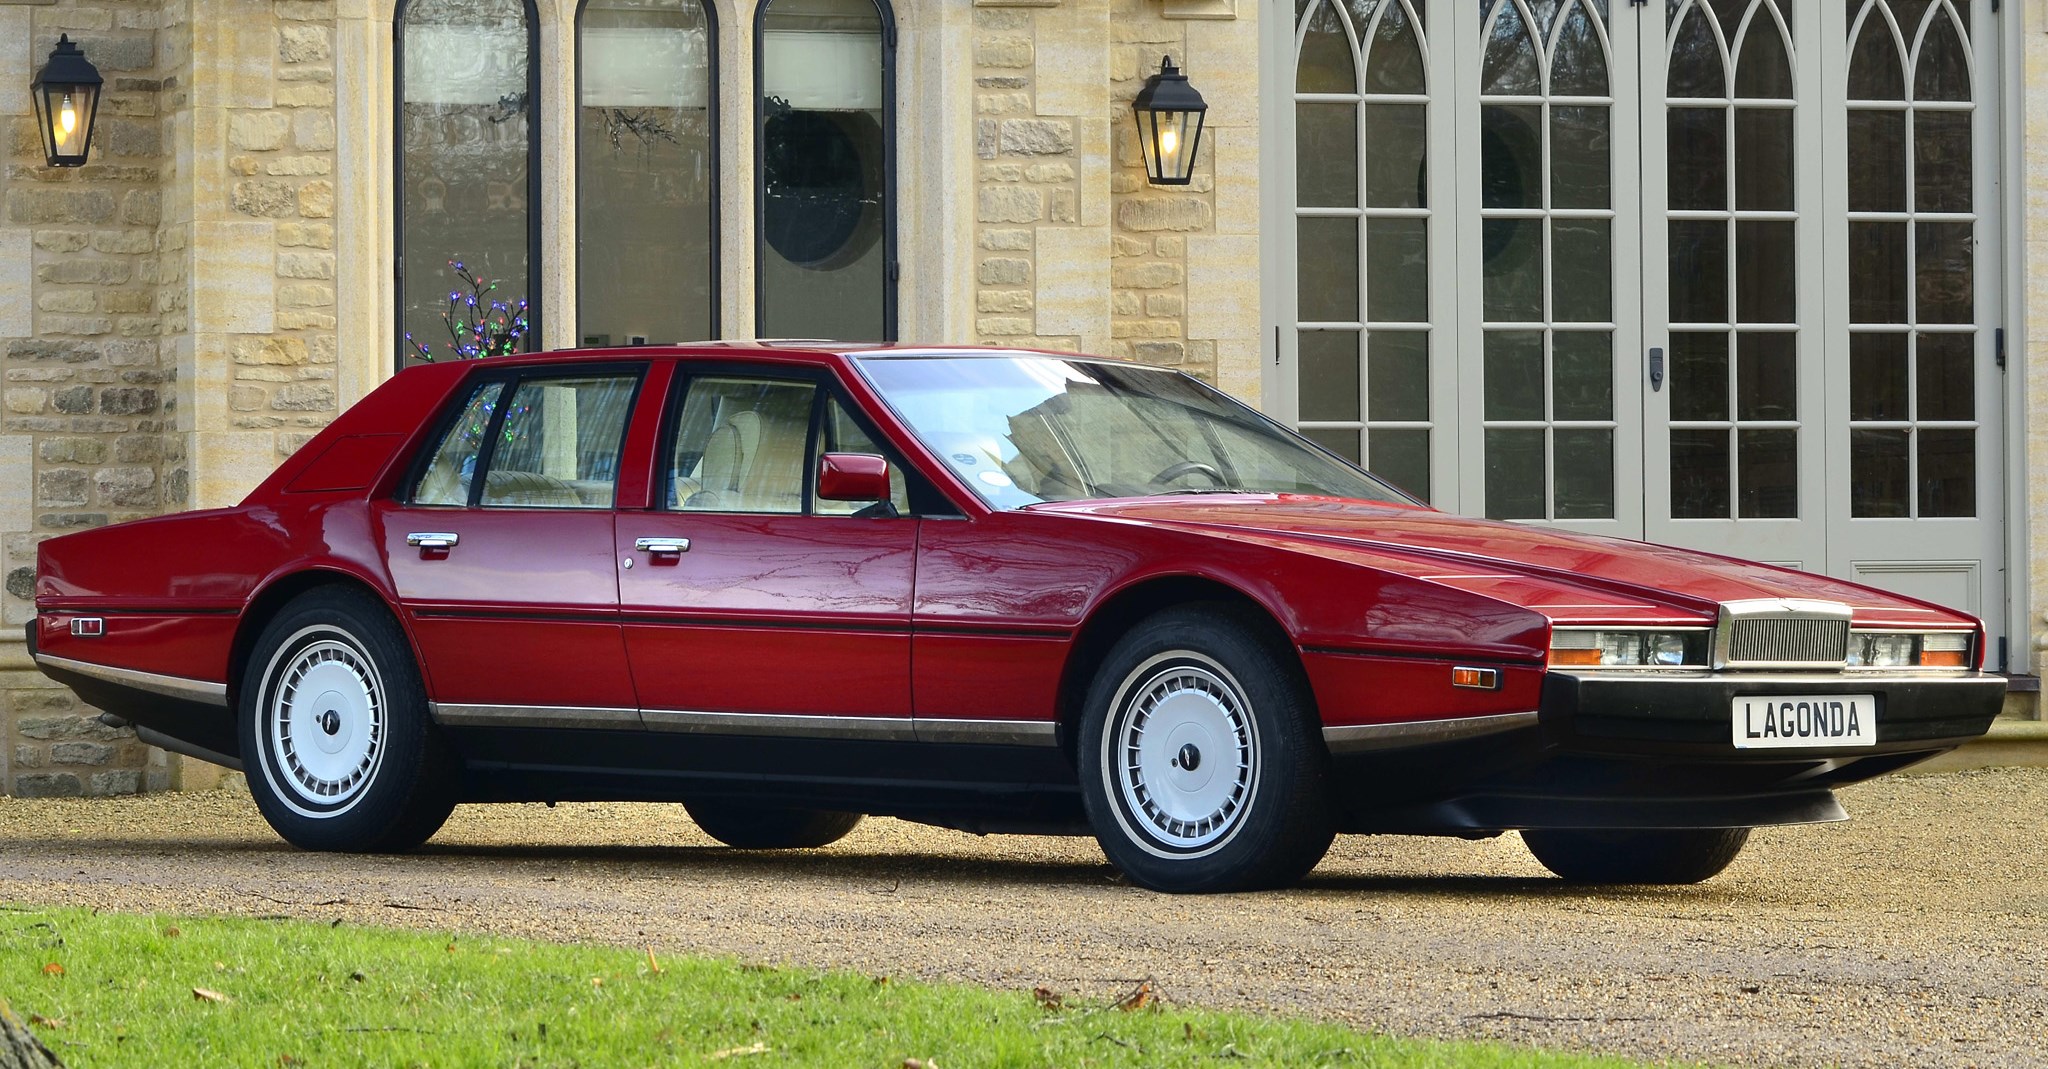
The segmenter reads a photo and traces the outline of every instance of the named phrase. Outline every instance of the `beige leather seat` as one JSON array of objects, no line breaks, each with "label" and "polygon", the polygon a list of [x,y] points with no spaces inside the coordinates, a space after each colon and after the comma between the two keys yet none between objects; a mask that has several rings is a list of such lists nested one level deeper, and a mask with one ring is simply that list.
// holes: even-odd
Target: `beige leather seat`
[{"label": "beige leather seat", "polygon": [[796,513],[802,510],[803,466],[808,435],[809,413],[807,396],[803,405],[771,405],[735,412],[708,439],[693,480],[678,480],[696,482],[700,488],[683,499],[686,510],[776,513]]}]

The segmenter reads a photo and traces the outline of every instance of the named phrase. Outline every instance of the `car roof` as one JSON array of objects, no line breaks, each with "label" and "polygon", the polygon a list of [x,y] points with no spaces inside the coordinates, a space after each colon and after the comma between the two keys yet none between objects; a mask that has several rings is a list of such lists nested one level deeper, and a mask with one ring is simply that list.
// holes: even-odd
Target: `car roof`
[{"label": "car roof", "polygon": [[646,346],[557,349],[485,358],[487,363],[514,366],[572,361],[602,362],[630,358],[693,356],[722,356],[740,359],[765,358],[774,362],[833,363],[854,358],[1013,358],[1021,356],[1039,356],[1086,362],[1149,366],[1083,354],[1016,347],[939,346],[898,343],[849,342],[820,339],[755,339],[687,342]]}]

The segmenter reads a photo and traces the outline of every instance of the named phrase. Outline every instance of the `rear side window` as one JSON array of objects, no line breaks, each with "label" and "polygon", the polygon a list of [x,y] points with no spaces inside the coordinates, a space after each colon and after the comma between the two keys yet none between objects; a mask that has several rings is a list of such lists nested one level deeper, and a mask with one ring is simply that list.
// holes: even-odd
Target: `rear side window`
[{"label": "rear side window", "polygon": [[503,382],[488,382],[479,385],[437,447],[412,499],[414,504],[463,506],[469,504],[471,484],[485,439],[494,420],[497,402],[505,386]]},{"label": "rear side window", "polygon": [[492,381],[479,384],[438,444],[412,495],[413,504],[532,508],[604,508],[613,504],[621,448],[638,378],[630,373],[521,379],[515,383]]}]

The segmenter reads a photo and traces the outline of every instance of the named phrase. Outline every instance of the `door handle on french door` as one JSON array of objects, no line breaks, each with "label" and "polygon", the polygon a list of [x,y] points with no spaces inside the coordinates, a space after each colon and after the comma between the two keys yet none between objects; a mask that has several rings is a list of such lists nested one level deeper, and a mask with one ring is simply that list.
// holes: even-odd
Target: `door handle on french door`
[{"label": "door handle on french door", "polygon": [[666,537],[640,537],[635,540],[635,550],[655,555],[684,553],[690,550],[690,540],[686,538]]},{"label": "door handle on french door", "polygon": [[1663,347],[1650,347],[1648,351],[1648,371],[1651,388],[1653,392],[1660,391],[1665,377],[1665,356]]},{"label": "door handle on french door", "polygon": [[414,532],[406,535],[406,545],[426,550],[447,550],[459,544],[459,534],[452,532]]}]

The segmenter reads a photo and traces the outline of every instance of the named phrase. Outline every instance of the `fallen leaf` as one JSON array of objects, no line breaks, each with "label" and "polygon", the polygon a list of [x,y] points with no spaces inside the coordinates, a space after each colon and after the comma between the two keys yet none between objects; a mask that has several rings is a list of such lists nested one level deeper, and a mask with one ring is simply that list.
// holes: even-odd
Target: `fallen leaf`
[{"label": "fallen leaf", "polygon": [[714,1052],[706,1056],[706,1060],[722,1060],[726,1058],[748,1056],[767,1053],[770,1048],[763,1042],[757,1042],[745,1047],[736,1047]]},{"label": "fallen leaf", "polygon": [[1063,1007],[1063,999],[1061,995],[1049,988],[1042,986],[1034,988],[1032,993],[1036,1002],[1041,1009],[1048,1011],[1057,1011]]},{"label": "fallen leaf", "polygon": [[33,1024],[53,1029],[61,1029],[66,1027],[66,1022],[62,1017],[53,1018],[32,1012],[29,1016],[29,1021]]},{"label": "fallen leaf", "polygon": [[230,1000],[228,996],[210,989],[198,987],[193,987],[191,992],[195,1000],[217,1003],[224,1003]]},{"label": "fallen leaf", "polygon": [[214,969],[218,972],[223,972],[227,971],[227,967],[224,962],[216,960],[213,964]]},{"label": "fallen leaf", "polygon": [[665,970],[658,962],[650,944],[646,949],[646,955],[649,967],[652,973],[657,975],[662,974]]},{"label": "fallen leaf", "polygon": [[785,996],[785,1000],[791,1002],[801,1001],[804,996],[800,993],[791,993]]},{"label": "fallen leaf", "polygon": [[1152,981],[1148,978],[1116,1003],[1114,1008],[1126,1012],[1133,1012],[1147,1007],[1155,1001],[1156,993]]},{"label": "fallen leaf", "polygon": [[288,1053],[278,1055],[276,1064],[283,1069],[304,1064],[303,1060]]},{"label": "fallen leaf", "polygon": [[925,1058],[927,1059],[908,1058],[903,1062],[902,1069],[939,1069],[935,1059]]},{"label": "fallen leaf", "polygon": [[45,975],[56,976],[61,976],[65,975],[65,969],[60,963],[54,962],[49,962],[42,967],[42,971]]},{"label": "fallen leaf", "polygon": [[177,927],[173,926],[165,929],[163,935],[168,938],[178,938],[181,934],[181,930]]},{"label": "fallen leaf", "polygon": [[452,953],[456,952],[457,948],[457,944],[451,941],[445,948],[447,952]]},{"label": "fallen leaf", "polygon": [[603,986],[603,978],[600,976],[594,976],[589,979],[593,987],[599,987]]}]

